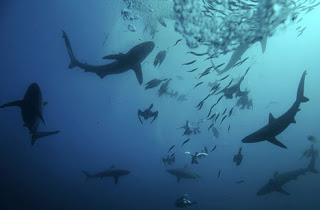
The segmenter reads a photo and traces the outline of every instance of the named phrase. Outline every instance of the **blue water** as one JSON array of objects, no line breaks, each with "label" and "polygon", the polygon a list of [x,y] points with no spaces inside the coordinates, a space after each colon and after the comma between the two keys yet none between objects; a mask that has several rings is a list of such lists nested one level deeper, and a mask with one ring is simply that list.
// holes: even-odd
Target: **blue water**
[{"label": "blue water", "polygon": [[[298,38],[295,24],[282,27],[269,39],[266,52],[262,54],[260,46],[257,42],[245,54],[251,58],[238,68],[232,70],[232,75],[236,78],[252,66],[242,85],[242,89],[249,88],[254,108],[242,110],[235,108],[233,115],[217,126],[221,135],[217,140],[208,129],[211,122],[200,123],[201,134],[190,136],[191,140],[183,148],[179,145],[189,137],[181,137],[183,131],[175,128],[185,125],[186,120],[193,122],[205,118],[211,106],[218,97],[211,98],[199,112],[195,107],[209,92],[206,84],[193,88],[200,80],[195,79],[195,75],[186,71],[198,67],[202,73],[210,64],[185,52],[191,51],[184,42],[170,48],[164,61],[159,69],[153,67],[153,60],[158,52],[171,46],[183,36],[173,30],[174,22],[167,21],[167,28],[161,27],[153,40],[157,46],[142,64],[144,83],[154,78],[172,78],[169,88],[187,96],[188,101],[181,102],[166,96],[159,98],[156,94],[157,88],[146,91],[138,82],[132,71],[99,79],[97,75],[83,72],[80,68],[68,69],[69,59],[62,35],[62,29],[69,35],[73,50],[79,60],[97,65],[107,63],[101,57],[111,54],[124,53],[137,44],[152,38],[143,32],[143,25],[138,25],[136,33],[128,31],[126,22],[122,20],[120,12],[124,6],[123,2],[112,0],[98,0],[92,1],[68,0],[43,1],[39,0],[19,1],[2,0],[0,4],[1,48],[0,65],[0,104],[21,99],[31,82],[37,82],[41,88],[44,100],[49,102],[44,111],[45,125],[40,125],[39,131],[61,130],[59,134],[41,139],[32,147],[27,129],[23,125],[19,108],[0,109],[0,209],[106,209],[110,210],[139,209],[175,209],[174,200],[186,193],[190,199],[199,202],[188,209],[289,209],[293,210],[308,209],[320,209],[320,175],[308,174],[283,186],[292,195],[286,196],[276,192],[263,196],[257,196],[255,192],[273,176],[274,171],[284,172],[306,167],[310,160],[306,158],[299,160],[304,150],[312,145],[307,139],[308,134],[320,138],[318,119],[320,118],[319,106],[320,50],[320,8],[315,9],[304,17],[301,24],[307,27],[304,33]],[[241,144],[241,139],[265,125],[271,111],[276,118],[289,109],[296,97],[296,93],[301,74],[306,69],[305,94],[311,101],[301,105],[301,110],[295,117],[297,123],[291,125],[277,138],[287,146],[286,150],[266,142],[251,144]],[[85,180],[82,169],[94,173],[108,169],[111,165],[130,170],[130,175],[119,178],[119,182],[116,186],[111,178]],[[183,180],[178,184],[175,177],[165,171],[170,168],[182,168],[186,163],[200,173],[201,180]],[[137,117],[137,109],[145,110],[152,102],[159,115],[152,125],[146,122],[141,125]],[[190,157],[185,155],[186,151],[197,152],[207,145],[210,151],[215,145],[217,149],[196,165],[190,165]],[[177,162],[172,166],[164,166],[161,161],[173,143]],[[241,145],[244,158],[239,168],[231,162]],[[219,112],[234,105],[235,101],[222,99],[215,111]],[[231,54],[215,59],[216,64],[227,62]],[[180,65],[195,59],[199,60],[191,67]],[[203,79],[205,83],[215,79],[211,73]],[[271,100],[277,102],[266,109]],[[110,34],[104,45],[105,34]],[[246,180],[241,184],[234,184],[240,180]],[[320,168],[320,164],[316,161],[316,168]],[[176,79],[179,74],[184,80]],[[229,135],[227,129],[230,124],[231,128]],[[222,175],[217,179],[219,169]]]}]

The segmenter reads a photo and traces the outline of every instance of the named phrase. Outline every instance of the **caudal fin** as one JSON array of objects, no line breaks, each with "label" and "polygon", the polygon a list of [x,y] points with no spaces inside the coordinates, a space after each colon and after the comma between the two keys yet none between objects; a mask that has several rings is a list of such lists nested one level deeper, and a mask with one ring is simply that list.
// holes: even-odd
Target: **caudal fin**
[{"label": "caudal fin", "polygon": [[59,133],[61,131],[56,131],[52,132],[39,132],[35,133],[32,135],[31,144],[33,146],[37,139],[48,136]]},{"label": "caudal fin", "polygon": [[304,71],[301,77],[300,82],[298,87],[297,96],[297,102],[301,103],[306,102],[310,101],[309,100],[308,98],[304,96],[304,87],[305,77],[307,73],[305,72],[307,71]]},{"label": "caudal fin", "polygon": [[73,68],[77,66],[78,66],[79,62],[75,57],[72,50],[70,42],[67,35],[64,31],[62,31],[63,33],[63,37],[65,40],[65,42],[67,49],[70,59],[69,69]]}]

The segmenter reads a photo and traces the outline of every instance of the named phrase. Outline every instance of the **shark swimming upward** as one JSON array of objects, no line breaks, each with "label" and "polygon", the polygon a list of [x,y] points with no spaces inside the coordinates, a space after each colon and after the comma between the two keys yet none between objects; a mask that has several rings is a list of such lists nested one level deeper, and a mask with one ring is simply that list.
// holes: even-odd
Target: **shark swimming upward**
[{"label": "shark swimming upward", "polygon": [[254,143],[262,141],[268,141],[278,146],[283,148],[287,148],[286,146],[276,139],[276,136],[283,132],[291,123],[296,123],[295,119],[294,119],[297,112],[300,111],[300,107],[299,109],[301,103],[309,101],[309,99],[308,98],[304,96],[304,84],[306,73],[306,71],[304,71],[301,77],[297,92],[297,96],[295,101],[289,110],[282,115],[278,118],[274,118],[272,114],[270,112],[269,117],[269,123],[265,126],[257,131],[249,135],[243,139],[242,140],[243,143]]},{"label": "shark swimming upward", "polygon": [[4,105],[0,106],[0,110],[2,108],[13,106],[19,106],[21,110],[21,114],[24,122],[24,126],[28,128],[30,134],[32,134],[31,145],[34,145],[35,141],[40,138],[59,133],[59,131],[47,132],[38,132],[38,127],[40,123],[40,119],[45,125],[42,115],[42,112],[43,106],[47,104],[47,103],[42,101],[42,96],[40,88],[37,83],[32,83],[29,87],[22,100],[20,100],[4,104]]},{"label": "shark swimming upward", "polygon": [[103,59],[108,59],[117,60],[109,64],[96,66],[87,64],[88,63],[82,63],[75,57],[73,52],[71,46],[70,42],[66,33],[63,30],[63,35],[69,56],[71,60],[69,66],[70,69],[77,66],[85,70],[85,72],[89,72],[96,73],[101,79],[108,75],[114,74],[118,74],[123,73],[132,69],[135,73],[139,83],[141,85],[143,81],[143,76],[141,68],[141,63],[153,50],[155,46],[155,43],[151,41],[142,43],[135,46],[131,49],[125,54],[120,53],[118,54],[105,56]]}]

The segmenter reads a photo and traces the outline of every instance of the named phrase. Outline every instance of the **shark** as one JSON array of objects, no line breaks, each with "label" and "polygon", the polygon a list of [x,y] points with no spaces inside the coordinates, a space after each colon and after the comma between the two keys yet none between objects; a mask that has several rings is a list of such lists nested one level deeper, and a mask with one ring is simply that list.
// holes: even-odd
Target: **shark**
[{"label": "shark", "polygon": [[28,128],[29,132],[32,136],[31,141],[31,145],[33,146],[37,139],[55,134],[59,133],[61,131],[45,132],[38,132],[38,127],[41,120],[45,125],[44,117],[43,119],[42,113],[43,107],[48,103],[42,101],[42,94],[39,85],[36,83],[32,83],[28,88],[22,100],[15,101],[1,105],[0,108],[10,107],[15,106],[20,107],[21,111],[22,118],[24,122],[24,126]]},{"label": "shark", "polygon": [[241,60],[242,55],[248,50],[251,45],[257,41],[259,41],[261,45],[262,53],[264,53],[266,49],[267,41],[267,36],[265,35],[257,39],[251,43],[249,43],[245,42],[240,44],[234,51],[226,67],[222,70],[221,71],[217,69],[216,72],[217,70],[218,75],[220,75],[228,71],[232,68],[233,68],[236,63],[240,60]]},{"label": "shark", "polygon": [[168,169],[167,172],[177,177],[177,182],[179,183],[181,179],[196,179],[201,177],[198,172],[197,172],[193,169],[189,168],[186,164],[184,168],[170,169]]},{"label": "shark", "polygon": [[291,123],[296,123],[295,119],[294,118],[298,111],[300,111],[300,104],[309,101],[309,99],[308,98],[304,96],[304,87],[305,77],[307,73],[304,71],[301,77],[298,88],[297,93],[296,99],[292,106],[283,114],[280,117],[276,118],[270,113],[269,116],[269,123],[257,131],[253,133],[242,139],[243,144],[244,143],[252,143],[264,141],[268,141],[271,143],[283,148],[287,148],[285,145],[276,139],[276,136],[283,132]]},{"label": "shark", "polygon": [[142,61],[144,61],[147,56],[154,50],[155,44],[153,41],[149,41],[141,43],[137,45],[132,48],[125,54],[122,53],[105,56],[102,59],[117,60],[109,64],[96,66],[81,62],[74,56],[69,39],[66,33],[63,30],[63,36],[68,53],[71,60],[69,66],[70,69],[77,67],[84,69],[85,72],[91,72],[97,74],[101,79],[108,75],[114,74],[118,74],[126,72],[132,69],[135,73],[137,78],[140,85],[143,83],[143,76],[141,66]]},{"label": "shark", "polygon": [[121,169],[115,167],[115,165],[113,165],[108,169],[103,171],[95,174],[91,174],[86,171],[82,171],[85,175],[87,180],[91,178],[101,178],[101,179],[105,177],[113,177],[114,179],[114,183],[117,184],[120,176],[124,176],[129,174],[130,172],[129,170]]},{"label": "shark", "polygon": [[317,174],[319,172],[315,169],[315,165],[316,155],[313,155],[310,162],[308,167],[307,168],[303,168],[292,171],[287,172],[280,174],[280,173],[276,171],[273,176],[273,178],[269,180],[267,184],[266,184],[258,190],[257,195],[262,196],[260,195],[265,195],[276,191],[285,195],[290,195],[290,193],[289,193],[282,188],[283,185],[293,180],[296,180],[299,176],[304,175],[305,175],[305,173],[309,172]]}]

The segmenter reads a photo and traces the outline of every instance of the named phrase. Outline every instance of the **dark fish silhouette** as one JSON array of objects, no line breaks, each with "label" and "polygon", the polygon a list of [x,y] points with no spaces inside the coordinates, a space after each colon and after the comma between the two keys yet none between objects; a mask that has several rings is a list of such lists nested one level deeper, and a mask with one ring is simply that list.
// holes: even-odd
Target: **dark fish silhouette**
[{"label": "dark fish silhouette", "polygon": [[306,73],[306,71],[304,71],[301,77],[298,88],[297,93],[296,101],[293,104],[290,109],[278,118],[274,118],[272,114],[270,112],[269,117],[269,123],[265,126],[257,131],[249,135],[242,140],[243,143],[252,143],[264,141],[266,140],[278,146],[283,148],[287,148],[286,146],[276,139],[276,136],[283,132],[291,123],[296,123],[295,119],[295,116],[300,109],[300,104],[309,101],[309,99],[308,98],[304,96],[304,84]]},{"label": "dark fish silhouette", "polygon": [[143,76],[141,68],[141,64],[144,59],[152,52],[155,46],[155,43],[151,41],[142,43],[135,46],[131,49],[125,54],[119,53],[120,54],[111,55],[103,57],[103,59],[110,59],[117,60],[109,64],[97,66],[86,64],[88,63],[82,63],[76,59],[73,53],[70,42],[66,34],[63,30],[63,37],[65,40],[65,42],[70,59],[71,60],[69,66],[70,69],[77,66],[85,70],[85,72],[89,72],[96,73],[101,79],[108,75],[114,74],[118,74],[123,73],[132,69],[135,73],[139,83],[141,85],[143,81]]},{"label": "dark fish silhouette", "polygon": [[32,136],[31,141],[31,145],[34,145],[35,141],[40,138],[48,136],[59,133],[61,131],[45,132],[38,132],[38,127],[41,120],[45,125],[44,119],[42,115],[43,105],[44,107],[47,103],[42,101],[42,94],[40,88],[37,83],[32,83],[28,88],[22,100],[7,103],[1,106],[0,107],[1,108],[16,106],[20,107],[21,111],[22,118],[24,122],[24,126],[28,128],[29,132]]},{"label": "dark fish silhouette", "polygon": [[199,68],[194,68],[196,69],[193,69],[187,72],[193,72],[197,70]]},{"label": "dark fish silhouette", "polygon": [[182,39],[178,39],[174,45],[172,46],[176,46],[181,40],[182,42]]},{"label": "dark fish silhouette", "polygon": [[210,151],[212,152],[217,148],[216,144],[213,149]]},{"label": "dark fish silhouette", "polygon": [[196,62],[196,60],[193,60],[193,61],[182,64],[183,65],[190,65]]},{"label": "dark fish silhouette", "polygon": [[130,172],[130,171],[122,169],[118,169],[113,164],[110,168],[104,171],[100,172],[96,174],[89,174],[89,173],[85,171],[81,171],[86,175],[86,180],[88,180],[90,178],[99,178],[101,179],[105,177],[113,177],[114,179],[114,183],[117,184],[120,176],[124,176],[129,174]]},{"label": "dark fish silhouette", "polygon": [[203,84],[203,82],[199,82],[201,83],[196,84],[193,89],[194,89],[198,86],[202,84]]},{"label": "dark fish silhouette", "polygon": [[182,144],[181,147],[189,141],[191,139],[189,139],[185,140]]},{"label": "dark fish silhouette", "polygon": [[156,67],[160,67],[166,56],[167,52],[167,50],[163,50],[161,51],[156,55],[153,65]]},{"label": "dark fish silhouette", "polygon": [[167,80],[167,78],[165,79],[160,80],[162,79],[155,79],[151,80],[147,83],[145,85],[145,90],[153,88],[159,86],[162,82]]},{"label": "dark fish silhouette", "polygon": [[168,151],[168,154],[175,146],[174,144],[173,147],[172,145]]}]

